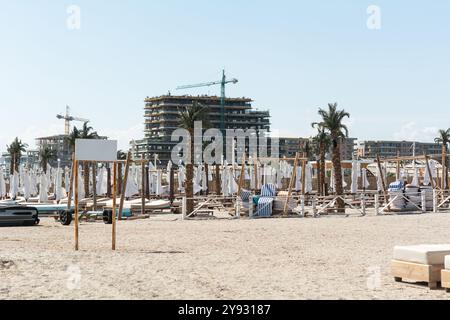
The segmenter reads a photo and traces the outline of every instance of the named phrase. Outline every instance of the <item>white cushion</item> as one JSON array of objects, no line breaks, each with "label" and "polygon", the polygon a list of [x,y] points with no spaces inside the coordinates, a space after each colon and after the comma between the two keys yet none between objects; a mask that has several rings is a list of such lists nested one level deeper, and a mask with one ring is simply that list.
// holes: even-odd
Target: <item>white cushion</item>
[{"label": "white cushion", "polygon": [[443,265],[447,256],[450,256],[450,245],[417,245],[415,246],[398,246],[394,248],[394,259],[400,261],[416,263],[428,265]]},{"label": "white cushion", "polygon": [[450,255],[448,256],[446,256],[445,259],[445,268],[446,270],[450,270]]}]

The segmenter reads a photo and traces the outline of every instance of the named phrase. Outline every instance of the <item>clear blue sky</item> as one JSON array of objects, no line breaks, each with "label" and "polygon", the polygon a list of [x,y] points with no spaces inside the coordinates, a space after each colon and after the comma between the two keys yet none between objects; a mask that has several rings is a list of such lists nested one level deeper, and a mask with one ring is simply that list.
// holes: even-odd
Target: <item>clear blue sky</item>
[{"label": "clear blue sky", "polygon": [[[64,124],[55,118],[56,113],[63,112],[66,104],[71,105],[74,114],[91,119],[93,125],[99,132],[120,139],[120,146],[126,146],[129,139],[143,137],[143,98],[163,94],[179,85],[220,79],[220,69],[225,68],[229,76],[239,78],[239,84],[228,87],[228,96],[248,96],[254,99],[255,107],[272,110],[272,127],[283,135],[304,136],[313,134],[309,124],[317,119],[317,107],[336,101],[353,115],[350,121],[351,135],[362,139],[405,139],[430,140],[438,128],[450,127],[450,1],[365,0],[277,1],[249,0],[243,1],[183,0],[71,0],[0,0],[0,11],[0,151],[4,151],[6,143],[18,135],[31,145],[35,136],[61,132]],[[72,4],[81,7],[81,30],[69,31],[66,26],[67,7]],[[378,5],[382,11],[381,30],[374,31],[367,28],[367,6]],[[219,87],[191,93],[219,94]]]}]

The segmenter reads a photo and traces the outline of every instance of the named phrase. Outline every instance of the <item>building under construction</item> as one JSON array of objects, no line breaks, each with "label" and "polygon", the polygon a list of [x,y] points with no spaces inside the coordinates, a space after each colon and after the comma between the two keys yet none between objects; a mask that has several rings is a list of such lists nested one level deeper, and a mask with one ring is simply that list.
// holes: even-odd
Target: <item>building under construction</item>
[{"label": "building under construction", "polygon": [[[134,155],[139,158],[157,154],[161,164],[166,164],[171,157],[172,150],[179,142],[171,142],[171,136],[174,130],[179,129],[180,114],[185,108],[191,106],[194,102],[198,102],[210,108],[208,114],[210,128],[221,129],[221,98],[216,96],[178,96],[167,95],[163,96],[150,98],[145,99],[145,139],[134,142]],[[251,129],[270,132],[270,111],[260,111],[252,107],[252,100],[248,98],[225,98],[224,123],[224,129],[241,129],[246,130]]]}]

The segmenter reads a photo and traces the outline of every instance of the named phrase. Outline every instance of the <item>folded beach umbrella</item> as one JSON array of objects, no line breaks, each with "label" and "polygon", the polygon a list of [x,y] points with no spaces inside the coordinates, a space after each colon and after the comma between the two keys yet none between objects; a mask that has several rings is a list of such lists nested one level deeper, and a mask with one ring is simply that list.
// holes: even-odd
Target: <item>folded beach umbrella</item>
[{"label": "folded beach umbrella", "polygon": [[254,168],[253,166],[250,166],[248,169],[249,178],[250,182],[250,189],[254,190],[256,187],[255,179]]},{"label": "folded beach umbrella", "polygon": [[[84,182],[81,171],[81,166],[80,169],[78,171],[78,177],[74,177],[77,179],[78,179],[78,198],[80,199],[84,199],[85,195],[84,188]],[[75,186],[74,184],[73,193],[73,197],[75,197]],[[74,182],[75,184],[75,181]]]},{"label": "folded beach umbrella", "polygon": [[18,173],[16,172],[14,172],[14,174],[10,176],[10,197],[11,199],[15,199],[17,197],[19,189],[19,180]]},{"label": "folded beach umbrella", "polygon": [[64,191],[62,185],[62,175],[63,173],[61,168],[57,168],[55,172],[56,177],[55,178],[55,200],[59,202],[60,200],[64,198]]},{"label": "folded beach umbrella", "polygon": [[334,174],[334,168],[331,169],[330,183],[330,187],[332,191],[332,192],[336,192],[336,186]]},{"label": "folded beach umbrella", "polygon": [[362,184],[365,189],[369,188],[370,187],[370,183],[368,179],[367,173],[367,169],[365,168],[363,168],[362,171]]},{"label": "folded beach umbrella", "polygon": [[23,192],[25,200],[28,201],[28,200],[31,196],[31,180],[30,173],[28,172],[24,172],[23,177]]},{"label": "folded beach umbrella", "polygon": [[107,172],[105,167],[103,167],[98,170],[96,189],[97,196],[98,195],[105,195],[107,192]]},{"label": "folded beach umbrella", "polygon": [[65,188],[68,192],[70,188],[70,172],[69,168],[66,167],[65,170],[64,176],[64,180],[65,184],[64,182]]},{"label": "folded beach umbrella", "polygon": [[205,168],[203,168],[202,177],[202,189],[203,191],[207,191],[208,189],[208,179]]},{"label": "folded beach umbrella", "polygon": [[302,168],[301,166],[297,166],[296,171],[297,169],[295,185],[295,189],[296,191],[300,191],[302,188]]},{"label": "folded beach umbrella", "polygon": [[6,197],[6,184],[3,171],[3,168],[0,167],[0,198],[2,198]]},{"label": "folded beach umbrella", "polygon": [[351,188],[351,192],[352,194],[356,194],[358,190],[358,182],[359,172],[357,162],[358,161],[354,160],[352,162],[352,166],[351,181],[352,179]]},{"label": "folded beach umbrella", "polygon": [[184,185],[186,177],[186,170],[184,166],[180,164],[178,168],[178,175],[177,173],[178,179],[178,189],[181,193],[184,189]]},{"label": "folded beach umbrella", "polygon": [[139,194],[139,189],[137,183],[135,179],[135,174],[134,176],[133,171],[131,167],[128,177],[126,185],[125,196],[127,198],[129,198],[135,195]]},{"label": "folded beach umbrella", "polygon": [[162,171],[160,170],[158,170],[156,176],[156,195],[161,196],[163,194],[162,181]]},{"label": "folded beach umbrella", "polygon": [[45,174],[41,174],[39,178],[39,201],[40,203],[44,203],[48,201],[48,186],[47,175]]},{"label": "folded beach umbrella", "polygon": [[312,166],[309,162],[306,166],[305,179],[305,192],[308,193],[312,192],[313,190],[313,184],[312,182],[313,170]]},{"label": "folded beach umbrella", "polygon": [[419,171],[418,168],[414,168],[414,174],[413,179],[411,185],[414,186],[419,187],[420,185],[419,175]]}]

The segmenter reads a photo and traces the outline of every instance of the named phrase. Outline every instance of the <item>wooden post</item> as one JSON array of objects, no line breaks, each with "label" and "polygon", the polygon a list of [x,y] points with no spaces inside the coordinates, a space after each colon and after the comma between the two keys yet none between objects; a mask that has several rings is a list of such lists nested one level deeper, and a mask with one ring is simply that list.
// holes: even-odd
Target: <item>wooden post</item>
[{"label": "wooden post", "polygon": [[145,194],[145,189],[146,185],[145,178],[145,163],[146,162],[142,161],[141,166],[141,206],[141,215],[144,216],[145,214],[145,205],[146,201]]},{"label": "wooden post", "polygon": [[[382,168],[381,165],[379,154],[377,154],[377,162],[378,168],[380,175],[380,179],[381,177],[383,191],[386,203],[389,203],[389,201],[386,184],[385,181]],[[390,211],[390,205],[388,208],[388,211]]]},{"label": "wooden post", "polygon": [[78,201],[79,203],[78,194],[79,187],[78,184],[78,161],[74,159],[74,173],[75,181],[74,179],[75,189],[74,203],[75,209],[74,213],[75,217],[75,251],[79,251],[79,227],[78,222],[79,224],[78,217]]},{"label": "wooden post", "polygon": [[307,161],[305,160],[303,160],[302,165],[302,195],[305,195],[306,193],[306,165]]},{"label": "wooden post", "polygon": [[170,178],[169,195],[169,199],[172,205],[175,199],[175,178],[174,180],[175,172],[173,165],[170,170]]},{"label": "wooden post", "polygon": [[287,215],[288,204],[292,193],[292,189],[294,185],[295,180],[297,175],[297,170],[299,159],[299,153],[296,153],[296,157],[295,159],[293,171],[289,185],[288,195],[285,203],[284,210],[284,215]]},{"label": "wooden post", "polygon": [[148,153],[145,159],[149,161],[146,161],[145,172],[145,190],[146,198],[149,199],[150,199],[150,187],[149,174],[150,156]]},{"label": "wooden post", "polygon": [[[128,152],[125,169],[125,173],[124,178],[122,182],[122,186],[120,202],[119,209],[119,220],[123,219],[122,218],[122,214],[125,196],[127,182],[128,178],[129,170],[131,159],[131,152]],[[115,179],[114,178],[114,183],[116,183]]]},{"label": "wooden post", "polygon": [[67,209],[70,210],[71,208],[71,203],[73,195],[73,193],[74,185],[73,187],[75,172],[75,153],[73,153],[72,158],[72,164],[70,180],[69,192],[68,199],[68,204]]},{"label": "wooden post", "polygon": [[114,162],[113,167],[113,200],[112,221],[112,251],[116,250],[116,210],[117,210],[116,206],[117,190],[117,162]]},{"label": "wooden post", "polygon": [[97,164],[98,163],[94,162],[92,167],[93,179],[93,210],[96,211],[97,211],[97,189],[96,191],[97,185],[97,180],[96,176],[97,172]]},{"label": "wooden post", "polygon": [[220,195],[221,193],[221,188],[220,171],[220,166],[221,165],[217,164],[215,166],[215,191],[217,195]]},{"label": "wooden post", "polygon": [[255,184],[255,190],[258,190],[259,181],[258,180],[258,161],[256,157],[255,156],[254,163],[254,168]]},{"label": "wooden post", "polygon": [[398,177],[396,177],[398,181],[400,178],[400,159],[399,161],[400,156],[400,152],[398,150],[397,155],[397,160],[396,175]]},{"label": "wooden post", "polygon": [[111,197],[112,193],[111,186],[111,171],[110,164],[108,164],[107,167],[107,197]]},{"label": "wooden post", "polygon": [[209,166],[206,162],[204,166],[205,167],[206,181],[206,188],[207,186],[205,193],[206,196],[210,195],[209,194]]},{"label": "wooden post", "polygon": [[246,157],[244,152],[242,162],[242,166],[240,174],[239,185],[238,192],[238,196],[240,196],[243,185],[245,181],[245,167]]}]

